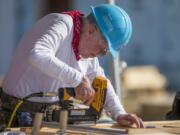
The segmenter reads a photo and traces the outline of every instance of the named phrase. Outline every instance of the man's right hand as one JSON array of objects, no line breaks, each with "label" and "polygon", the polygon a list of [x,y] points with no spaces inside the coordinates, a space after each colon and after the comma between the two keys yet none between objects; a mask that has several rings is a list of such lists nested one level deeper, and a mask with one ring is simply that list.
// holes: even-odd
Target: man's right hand
[{"label": "man's right hand", "polygon": [[90,83],[88,79],[89,78],[84,77],[83,78],[80,84],[75,88],[75,92],[76,96],[75,98],[80,100],[83,101],[84,104],[89,105],[90,105],[94,98],[95,92]]}]

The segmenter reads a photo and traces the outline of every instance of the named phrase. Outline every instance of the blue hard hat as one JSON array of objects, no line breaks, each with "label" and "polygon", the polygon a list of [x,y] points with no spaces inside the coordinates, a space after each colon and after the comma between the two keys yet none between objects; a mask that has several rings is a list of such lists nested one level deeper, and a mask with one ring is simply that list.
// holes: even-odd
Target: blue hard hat
[{"label": "blue hard hat", "polygon": [[116,58],[118,55],[119,51],[121,47],[126,45],[128,42],[132,34],[132,26],[131,21],[127,13],[121,8],[117,6],[110,4],[102,4],[102,5],[91,7],[92,11],[92,13],[99,28],[101,32],[107,41],[109,47],[110,53],[111,51],[112,56]]}]

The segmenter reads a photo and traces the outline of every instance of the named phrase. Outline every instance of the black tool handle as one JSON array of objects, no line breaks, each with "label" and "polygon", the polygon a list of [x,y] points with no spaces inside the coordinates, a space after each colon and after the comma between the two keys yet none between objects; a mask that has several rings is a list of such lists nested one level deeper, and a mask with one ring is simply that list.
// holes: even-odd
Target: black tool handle
[{"label": "black tool handle", "polygon": [[69,96],[74,97],[75,97],[75,89],[73,88],[59,88],[59,93],[63,92],[61,93],[63,93],[62,98],[64,95],[64,91],[66,90],[69,95]]},{"label": "black tool handle", "polygon": [[66,91],[69,95],[69,96],[74,97],[75,97],[75,93],[74,88],[59,88],[59,105],[60,105],[62,110],[68,110],[71,106],[72,108],[72,102],[74,101],[68,100],[64,100],[64,95],[65,89]]}]

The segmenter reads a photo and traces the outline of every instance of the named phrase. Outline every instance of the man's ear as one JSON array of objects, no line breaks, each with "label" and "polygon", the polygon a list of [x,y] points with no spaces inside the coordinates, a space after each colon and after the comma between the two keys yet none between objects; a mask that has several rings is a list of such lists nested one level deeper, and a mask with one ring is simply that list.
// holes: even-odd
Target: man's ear
[{"label": "man's ear", "polygon": [[88,34],[91,34],[97,30],[97,27],[95,25],[91,24],[88,26]]}]

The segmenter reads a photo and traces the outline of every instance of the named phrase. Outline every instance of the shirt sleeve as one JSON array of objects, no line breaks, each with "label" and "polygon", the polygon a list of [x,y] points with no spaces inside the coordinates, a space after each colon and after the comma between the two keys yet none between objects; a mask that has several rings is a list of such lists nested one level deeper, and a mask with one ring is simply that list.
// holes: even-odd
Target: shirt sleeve
[{"label": "shirt sleeve", "polygon": [[[104,107],[105,110],[111,113],[113,119],[116,120],[119,115],[126,114],[126,112],[123,107],[118,97],[115,92],[113,87],[110,81],[107,78],[108,82],[107,87],[107,91]],[[92,68],[90,73],[89,71],[88,77],[91,81],[91,83],[93,79],[97,76],[102,76],[106,77],[105,76],[104,72],[102,68],[99,64],[98,59],[95,59],[95,61],[92,65]]]},{"label": "shirt sleeve", "polygon": [[[64,21],[60,19],[52,19],[52,21],[46,24],[42,31],[41,36],[35,38],[35,41],[34,46],[30,52],[29,61],[33,66],[37,68],[42,72],[52,77],[53,78],[58,80],[64,83],[71,85],[72,87],[76,87],[82,80],[83,74],[81,73],[77,70],[69,66],[65,63],[56,57],[57,50],[61,47],[62,47],[63,41],[68,35],[70,31],[69,31],[67,22]],[[69,19],[68,21],[73,21]]]}]

